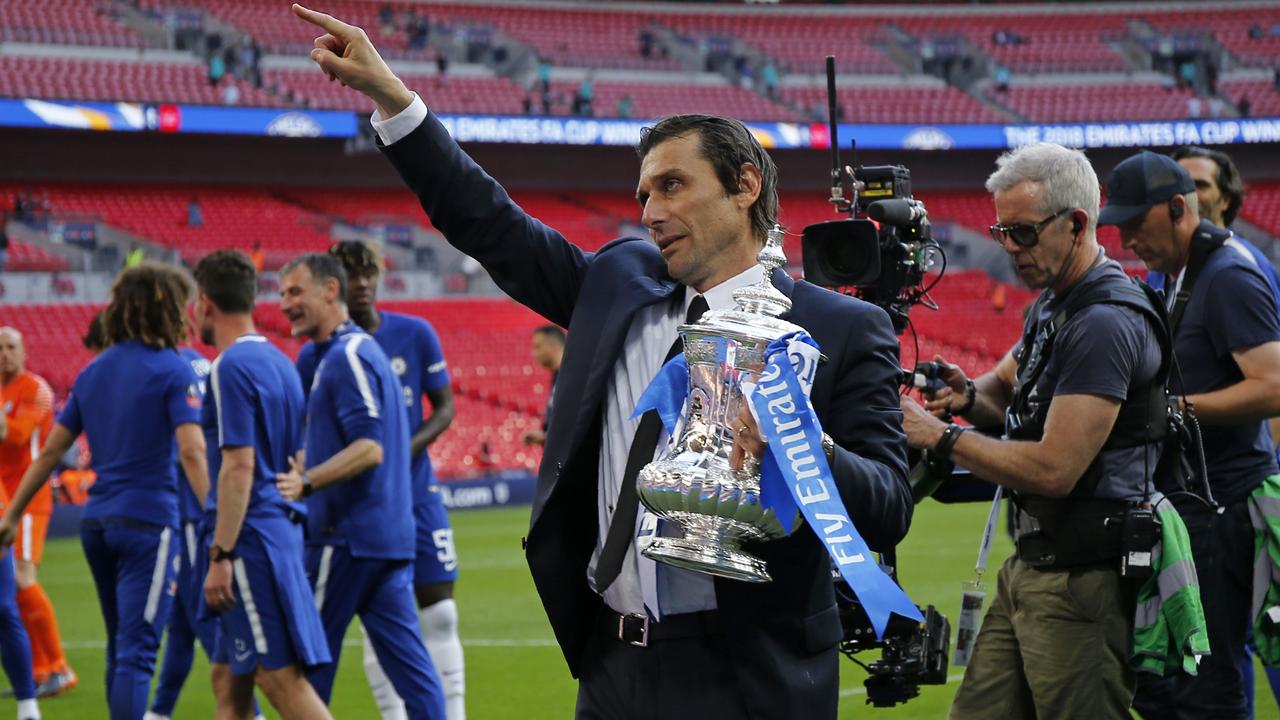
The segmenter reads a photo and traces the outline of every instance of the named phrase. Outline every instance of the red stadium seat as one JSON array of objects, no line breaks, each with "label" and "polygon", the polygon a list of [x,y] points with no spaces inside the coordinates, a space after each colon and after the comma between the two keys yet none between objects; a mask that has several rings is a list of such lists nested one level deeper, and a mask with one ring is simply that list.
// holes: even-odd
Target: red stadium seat
[{"label": "red stadium seat", "polygon": [[[1013,85],[1006,93],[988,92],[989,97],[1006,105],[1031,122],[1135,121],[1161,119],[1182,119],[1190,116],[1188,101],[1196,96],[1188,91],[1167,88],[1158,83],[1126,83],[1122,85],[1050,85],[1038,83],[1034,85]],[[1202,99],[1204,116],[1208,116],[1207,101]]]},{"label": "red stadium seat", "polygon": [[[39,188],[54,211],[101,218],[106,223],[154,242],[180,249],[186,259],[193,262],[212,250],[225,247],[250,248],[257,242],[265,250],[267,267],[273,270],[301,252],[326,249],[331,244],[329,219],[278,199],[265,191],[253,189],[128,186],[47,185]],[[202,208],[203,224],[196,227],[187,225],[188,202],[197,197]],[[5,188],[0,188],[0,197],[6,197]]]},{"label": "red stadium seat", "polygon": [[77,0],[5,0],[0,6],[0,42],[34,43],[68,45],[108,46],[138,48],[148,44],[132,29],[111,17],[107,10],[108,5]]},{"label": "red stadium seat", "polygon": [[209,84],[206,67],[198,63],[183,64],[94,60],[81,58],[58,58],[0,55],[0,96],[47,99],[146,102],[170,102],[215,105],[224,104],[223,87],[232,82],[240,89],[239,105],[275,107],[288,105],[284,100],[227,75],[217,87]]}]

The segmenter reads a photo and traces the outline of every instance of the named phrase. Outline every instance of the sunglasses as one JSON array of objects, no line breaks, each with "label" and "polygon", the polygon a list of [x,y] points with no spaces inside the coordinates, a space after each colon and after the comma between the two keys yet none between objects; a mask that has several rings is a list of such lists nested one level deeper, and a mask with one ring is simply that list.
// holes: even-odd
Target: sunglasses
[{"label": "sunglasses", "polygon": [[1006,239],[1010,239],[1018,246],[1024,248],[1033,248],[1039,243],[1039,234],[1049,223],[1070,212],[1072,208],[1064,208],[1041,221],[1033,224],[1020,224],[1006,225],[997,223],[989,226],[990,235],[995,242],[1003,244]]}]

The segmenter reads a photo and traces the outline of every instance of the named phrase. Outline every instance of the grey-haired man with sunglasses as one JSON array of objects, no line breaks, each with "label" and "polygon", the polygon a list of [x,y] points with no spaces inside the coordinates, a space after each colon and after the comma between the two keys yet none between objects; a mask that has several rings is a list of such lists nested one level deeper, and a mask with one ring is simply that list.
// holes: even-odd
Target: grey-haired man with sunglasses
[{"label": "grey-haired man with sunglasses", "polygon": [[1280,414],[1280,323],[1270,287],[1255,263],[1226,244],[1232,233],[1200,217],[1196,187],[1187,169],[1168,156],[1143,151],[1119,163],[1108,178],[1108,203],[1099,222],[1118,225],[1124,246],[1139,256],[1149,269],[1164,273],[1178,371],[1170,384],[1194,409],[1201,426],[1208,480],[1217,509],[1185,493],[1174,495],[1175,487],[1162,487],[1187,523],[1212,653],[1201,661],[1196,676],[1181,674],[1150,686],[1145,677],[1134,704],[1144,718],[1246,718],[1251,716],[1240,669],[1250,622],[1254,543],[1248,496],[1278,469],[1266,420]]},{"label": "grey-haired man with sunglasses", "polygon": [[[1148,498],[1159,445],[1145,434],[1145,403],[1163,412],[1163,335],[1156,305],[1097,244],[1095,231],[1099,208],[1099,182],[1083,152],[1040,142],[1003,155],[985,187],[993,193],[997,222],[990,230],[1028,287],[1043,290],[1027,318],[1022,340],[989,372],[970,382],[961,369],[940,358],[948,388],[927,395],[924,407],[904,397],[904,427],[911,445],[950,459],[1009,492],[1013,502],[1016,552],[1001,568],[995,593],[949,715],[953,718],[1126,718],[1136,682],[1127,662],[1132,636],[1134,596],[1120,572],[1121,542],[1119,530],[1126,511]],[[1004,427],[1000,440],[939,419],[960,414],[978,427]]]}]

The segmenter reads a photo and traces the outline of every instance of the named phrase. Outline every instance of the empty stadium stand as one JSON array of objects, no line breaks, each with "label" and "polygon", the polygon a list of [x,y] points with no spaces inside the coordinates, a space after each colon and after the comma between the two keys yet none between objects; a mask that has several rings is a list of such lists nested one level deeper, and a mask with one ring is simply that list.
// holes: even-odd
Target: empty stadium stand
[{"label": "empty stadium stand", "polygon": [[858,75],[899,73],[901,68],[874,47],[875,42],[888,39],[880,36],[884,18],[859,16],[829,17],[806,15],[786,15],[743,12],[711,14],[667,14],[654,18],[659,22],[696,41],[716,34],[737,39],[780,63],[779,71],[816,74],[824,72],[824,57],[828,54],[837,55],[839,72]]},{"label": "empty stadium stand", "polygon": [[[1005,92],[988,90],[988,97],[1007,106],[1031,122],[1133,121],[1161,119],[1180,119],[1190,117],[1189,100],[1197,97],[1188,91],[1165,87],[1158,83],[1130,83],[1089,85],[1057,85],[1037,83],[1033,85],[1013,85]],[[1209,115],[1206,103],[1203,115]]]},{"label": "empty stadium stand", "polygon": [[193,104],[220,105],[225,103],[224,89],[227,84],[235,84],[240,92],[239,104],[270,107],[283,106],[284,102],[264,90],[230,76],[225,76],[217,86],[210,84],[205,65],[148,62],[113,61],[79,58],[58,58],[0,55],[0,96],[70,100],[189,103]]},{"label": "empty stadium stand", "polygon": [[[943,21],[936,17],[924,16],[893,18],[895,24],[923,39],[942,37],[961,37],[1013,71],[1024,73],[1122,71],[1128,67],[1124,59],[1107,44],[1108,38],[1127,35],[1126,16],[1120,13],[1095,14],[1073,13],[1052,14],[1028,13],[1007,15],[983,14],[966,17],[950,15]],[[1005,42],[996,42],[996,32],[1005,33]]]},{"label": "empty stadium stand", "polygon": [[65,258],[47,251],[40,247],[11,239],[4,271],[14,272],[35,271],[42,271],[46,272],[67,270],[69,266]]},{"label": "empty stadium stand", "polygon": [[[429,99],[434,110],[447,113],[521,114],[522,110],[521,100],[526,93],[519,85],[509,79],[500,77],[440,77],[432,75],[406,74],[402,77],[407,86]],[[277,88],[281,91],[292,91],[310,107],[324,109],[339,109],[369,112],[369,101],[358,93],[331,81],[313,69],[298,70],[266,69],[263,73],[264,86]]]},{"label": "empty stadium stand", "polygon": [[[678,113],[707,113],[724,114],[747,121],[798,120],[803,119],[794,112],[742,87],[727,84],[705,85],[694,85],[674,81],[661,83],[635,82],[630,83],[594,82],[593,114],[600,116],[615,116],[619,100],[625,95],[633,101],[632,117],[650,119]],[[578,83],[553,82],[552,91],[562,97],[571,97],[578,88]]]},{"label": "empty stadium stand", "polygon": [[101,46],[138,48],[145,45],[141,37],[129,27],[115,20],[105,12],[104,5],[83,0],[5,0],[0,6],[0,42],[41,43],[63,45]]},{"label": "empty stadium stand", "polygon": [[[1011,119],[954,87],[928,88],[890,88],[868,87],[864,88],[837,90],[837,96],[843,109],[845,121],[860,123],[916,123],[929,124],[952,123],[1002,123]],[[818,118],[825,121],[827,104],[825,87],[782,87],[783,97],[805,109],[819,108]]]},{"label": "empty stadium stand", "polygon": [[1244,98],[1248,98],[1250,109],[1249,115],[1259,117],[1273,117],[1280,116],[1280,91],[1276,88],[1274,81],[1264,80],[1224,80],[1218,84],[1220,94],[1238,106]]},{"label": "empty stadium stand", "polygon": [[[212,250],[225,247],[250,248],[258,242],[266,254],[267,267],[274,269],[301,252],[326,249],[331,242],[328,219],[275,198],[267,191],[251,188],[196,188],[145,186],[124,186],[48,185],[40,188],[53,210],[100,217],[104,222],[148,240],[181,250],[184,258],[192,262]],[[200,204],[204,223],[194,227],[187,224],[189,203],[194,197]]]},{"label": "empty stadium stand", "polygon": [[649,57],[642,56],[640,37],[642,30],[654,22],[662,23],[663,13],[610,10],[588,6],[580,8],[542,8],[510,5],[480,6],[467,4],[449,5],[431,5],[429,12],[433,19],[452,27],[465,26],[492,27],[532,48],[539,56],[555,66],[668,71],[687,69],[679,62],[656,53]]},{"label": "empty stadium stand", "polygon": [[1201,9],[1166,13],[1142,13],[1142,19],[1158,30],[1194,38],[1211,38],[1219,42],[1237,60],[1247,65],[1273,69],[1280,52],[1280,35],[1275,31],[1280,22],[1280,8],[1256,5],[1245,8],[1232,8],[1228,5],[1220,5],[1208,10]]},{"label": "empty stadium stand", "polygon": [[1241,212],[1242,217],[1273,235],[1280,236],[1280,181],[1250,183],[1247,188],[1247,194]]},{"label": "empty stadium stand", "polygon": [[[1088,84],[1087,73],[1135,71],[1118,47],[1159,44],[1160,33],[1203,48],[1218,42],[1237,64],[1271,69],[1280,57],[1280,11],[1275,8],[1109,12],[1056,10],[1030,13],[949,13],[944,19],[911,13],[864,15],[792,12],[641,12],[604,6],[577,8],[469,4],[380,3],[339,0],[326,10],[365,27],[385,56],[429,62],[444,46],[480,65],[492,61],[487,51],[511,39],[554,66],[655,72],[646,82],[606,77],[595,82],[594,115],[615,116],[621,97],[632,99],[631,117],[650,118],[678,111],[712,109],[749,120],[809,120],[823,101],[822,88],[780,83],[777,102],[765,97],[759,75],[762,62],[773,62],[781,74],[820,74],[823,55],[835,52],[843,74],[887,77],[912,71],[940,53],[976,53],[1017,73],[1051,73],[1033,85],[1014,82],[1007,92],[986,91],[986,103],[956,88],[887,87],[842,91],[846,119],[861,122],[953,123],[958,122],[1145,120],[1218,115],[1217,98],[1199,97],[1152,82],[1126,83],[1124,94],[1108,83]],[[185,63],[91,59],[0,54],[0,96],[116,101],[225,104],[225,86],[235,85],[240,105],[366,110],[358,94],[328,82],[315,70],[265,68],[262,89],[229,76],[213,87],[198,55]],[[141,47],[142,37],[109,14],[110,3],[91,7],[73,0],[13,0],[0,6],[0,40],[57,44]],[[248,32],[267,52],[300,57],[310,49],[315,31],[272,0],[198,0],[187,3],[146,0],[139,7],[156,20],[179,15]],[[538,113],[542,106],[523,84],[501,76],[439,76],[410,72],[405,80],[431,97],[434,108],[444,113],[524,113],[526,97]],[[1280,114],[1280,94],[1263,80],[1224,82],[1218,90],[1232,105],[1247,95],[1253,116]],[[704,70],[716,58],[745,59],[748,83],[692,84],[674,71]],[[568,114],[575,83],[556,81],[552,114]],[[420,20],[432,31],[426,38],[412,39],[406,29]],[[668,57],[663,43],[674,43],[682,51]],[[1054,72],[1076,74],[1065,83]]]}]

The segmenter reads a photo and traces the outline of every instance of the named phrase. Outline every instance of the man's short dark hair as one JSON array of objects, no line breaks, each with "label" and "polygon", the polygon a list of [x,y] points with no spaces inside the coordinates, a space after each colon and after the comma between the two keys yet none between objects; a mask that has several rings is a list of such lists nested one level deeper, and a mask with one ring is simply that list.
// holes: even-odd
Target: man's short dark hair
[{"label": "man's short dark hair", "polygon": [[339,290],[338,297],[340,302],[346,304],[347,284],[347,274],[341,262],[336,258],[328,254],[320,253],[306,253],[292,260],[283,267],[280,272],[282,276],[291,272],[298,267],[305,265],[310,271],[315,281],[323,283],[330,278],[335,278],[338,282]]},{"label": "man's short dark hair", "polygon": [[354,274],[362,274],[371,273],[380,274],[384,268],[383,257],[376,247],[360,240],[346,240],[336,242],[329,248],[328,254],[336,258],[341,262],[349,277]]},{"label": "man's short dark hair", "polygon": [[1246,192],[1239,172],[1230,156],[1218,150],[1196,146],[1185,146],[1177,149],[1170,155],[1175,161],[1187,158],[1207,158],[1213,161],[1218,169],[1216,183],[1222,196],[1229,200],[1223,215],[1224,226],[1230,226],[1238,215]]},{"label": "man's short dark hair", "polygon": [[540,335],[558,342],[560,345],[564,345],[566,340],[566,334],[564,330],[558,326],[554,325],[544,325],[534,329],[533,334]]},{"label": "man's short dark hair", "polygon": [[194,270],[194,275],[199,291],[208,297],[218,309],[225,313],[239,314],[252,312],[257,288],[257,278],[252,260],[241,251],[232,249],[221,249],[208,254],[199,261]]},{"label": "man's short dark hair", "polygon": [[762,244],[766,239],[767,233],[777,221],[778,212],[777,169],[772,159],[745,125],[731,118],[697,114],[667,116],[652,127],[643,129],[637,151],[641,160],[656,146],[670,139],[693,133],[698,133],[701,154],[713,167],[727,195],[735,195],[741,192],[741,168],[744,163],[751,163],[759,170],[761,177],[760,195],[750,209],[750,218],[753,232]]}]

